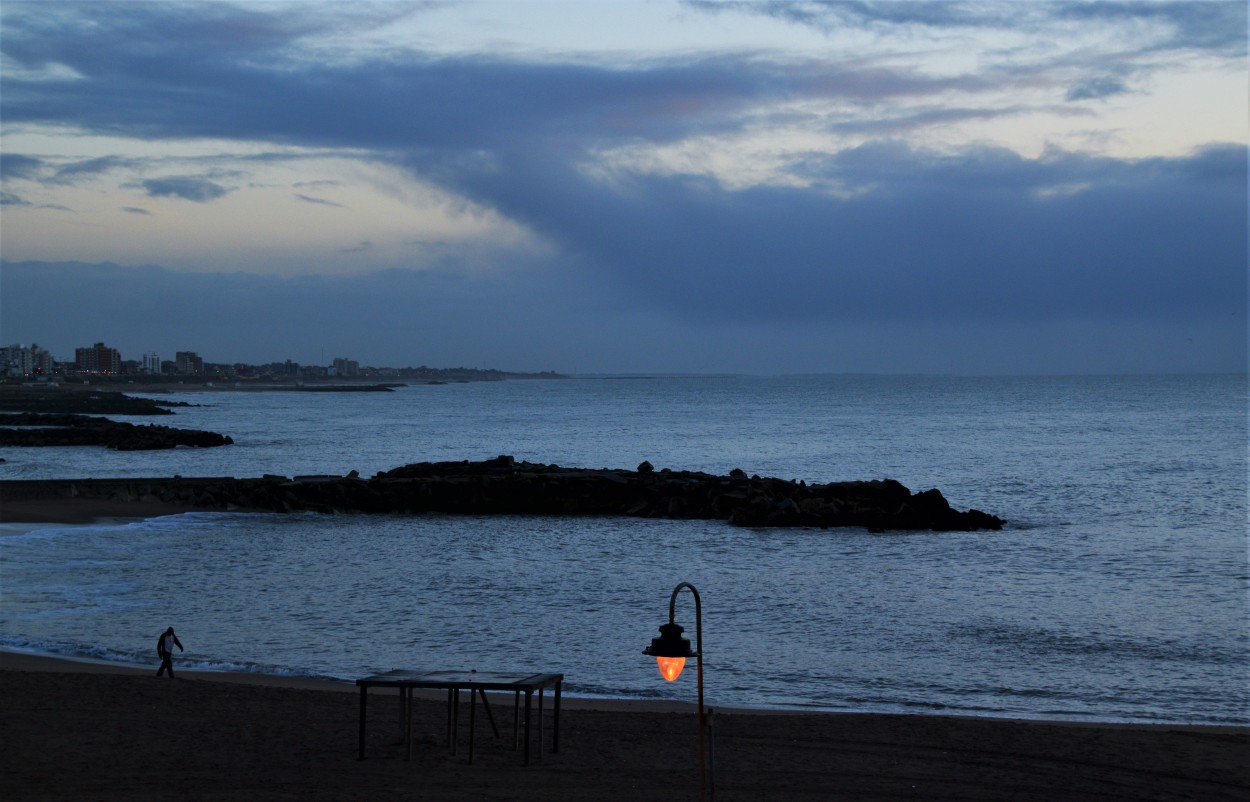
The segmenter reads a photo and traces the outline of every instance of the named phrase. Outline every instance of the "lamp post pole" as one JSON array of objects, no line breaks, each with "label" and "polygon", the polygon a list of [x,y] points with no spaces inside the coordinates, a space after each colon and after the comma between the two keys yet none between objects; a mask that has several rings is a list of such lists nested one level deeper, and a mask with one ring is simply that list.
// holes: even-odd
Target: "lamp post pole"
[{"label": "lamp post pole", "polygon": [[670,599],[670,623],[674,623],[676,598],[683,588],[688,588],[694,597],[696,617],[696,652],[698,717],[701,795],[707,790],[707,767],[705,746],[706,734],[706,717],[704,703],[703,662],[703,649],[701,635],[701,600],[698,592],[694,585],[688,582],[681,582],[675,588]]},{"label": "lamp post pole", "polygon": [[[708,762],[706,756],[706,716],[704,704],[701,619],[701,599],[695,586],[688,582],[681,582],[674,589],[671,596],[668,624],[660,627],[661,637],[654,639],[644,653],[657,657],[662,675],[669,681],[676,680],[686,657],[695,656],[697,661],[698,724],[700,768],[700,798],[706,798],[708,785]],[[675,623],[675,608],[677,597],[682,589],[688,589],[694,597],[696,617],[696,651],[691,655],[689,641],[681,636],[682,628]],[[675,668],[665,667],[665,661],[680,658]]]}]

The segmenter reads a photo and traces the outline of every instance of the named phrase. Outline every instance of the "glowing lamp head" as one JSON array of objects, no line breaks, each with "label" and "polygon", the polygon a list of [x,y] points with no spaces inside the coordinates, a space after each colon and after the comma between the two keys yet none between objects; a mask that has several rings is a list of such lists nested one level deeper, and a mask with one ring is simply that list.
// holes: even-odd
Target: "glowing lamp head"
[{"label": "glowing lamp head", "polygon": [[681,674],[687,658],[698,656],[690,649],[690,641],[682,636],[683,628],[672,622],[659,626],[661,635],[653,639],[650,645],[642,653],[656,657],[658,670],[666,681],[672,682]]},{"label": "glowing lamp head", "polygon": [[659,672],[664,679],[668,682],[673,682],[679,677],[684,668],[686,658],[682,657],[657,657],[656,660]]}]

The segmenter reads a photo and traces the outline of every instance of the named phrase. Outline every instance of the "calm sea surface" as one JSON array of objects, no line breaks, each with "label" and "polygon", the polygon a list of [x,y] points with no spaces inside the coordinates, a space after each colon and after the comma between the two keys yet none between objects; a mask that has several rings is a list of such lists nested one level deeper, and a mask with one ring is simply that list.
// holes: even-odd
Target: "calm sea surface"
[{"label": "calm sea surface", "polygon": [[[572,694],[694,700],[693,676],[666,685],[641,651],[666,619],[670,592],[681,580],[695,583],[702,596],[706,687],[709,704],[872,711],[903,711],[1151,722],[1250,723],[1250,573],[1247,562],[1247,377],[979,378],[849,377],[576,379],[405,387],[393,393],[195,393],[176,396],[199,405],[157,422],[229,433],[237,444],[219,449],[118,453],[96,448],[4,449],[0,478],[373,474],[411,462],[495,457],[586,467],[632,468],[645,459],[662,468],[751,473],[817,482],[891,477],[917,491],[937,486],[957,508],[978,507],[1010,521],[1002,532],[869,534],[863,530],[743,529],[720,523],[618,519],[318,516],[201,513],[81,526],[8,526],[0,531],[0,647],[152,664],[156,634],[173,624],[187,649],[181,665],[350,678],[398,667],[562,671]],[[683,591],[676,618],[694,636],[694,599]]]}]

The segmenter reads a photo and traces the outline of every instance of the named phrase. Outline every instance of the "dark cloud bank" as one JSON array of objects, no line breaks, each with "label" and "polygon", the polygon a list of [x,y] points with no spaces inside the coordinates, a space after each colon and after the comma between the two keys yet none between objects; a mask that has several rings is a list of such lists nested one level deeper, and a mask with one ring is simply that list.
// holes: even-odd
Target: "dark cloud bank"
[{"label": "dark cloud bank", "polygon": [[[1034,160],[985,146],[941,154],[909,148],[884,123],[875,140],[853,150],[798,158],[786,169],[800,184],[732,190],[704,177],[619,171],[606,180],[583,168],[595,152],[618,145],[672,142],[693,134],[735,131],[772,99],[829,98],[864,104],[956,91],[976,96],[982,76],[935,79],[885,68],[717,57],[610,67],[395,55],[335,64],[297,60],[286,54],[319,23],[223,6],[114,5],[104,14],[82,5],[60,16],[6,15],[5,54],[27,68],[66,63],[82,76],[72,81],[4,79],[5,121],[61,124],[155,140],[202,137],[356,149],[528,226],[556,248],[548,264],[500,261],[485,279],[451,269],[395,268],[356,278],[279,278],[97,265],[4,264],[3,336],[82,344],[105,337],[133,351],[192,348],[221,361],[347,356],[388,364],[440,363],[530,369],[973,372],[1241,371],[1246,368],[1246,151],[1244,145],[1213,144],[1186,157],[1122,160],[1059,151]],[[879,25],[911,9],[909,24],[979,24],[974,18],[949,19],[923,4],[837,6]],[[147,180],[146,193],[211,203],[230,190],[203,176]],[[1174,47],[1224,53],[1231,45],[1208,24],[1169,6],[1177,22]],[[1055,100],[1088,101],[1126,90],[1100,58]],[[73,180],[23,154],[4,154],[6,182]],[[823,15],[827,4],[791,4]],[[1064,15],[1095,14],[1063,6]]]}]

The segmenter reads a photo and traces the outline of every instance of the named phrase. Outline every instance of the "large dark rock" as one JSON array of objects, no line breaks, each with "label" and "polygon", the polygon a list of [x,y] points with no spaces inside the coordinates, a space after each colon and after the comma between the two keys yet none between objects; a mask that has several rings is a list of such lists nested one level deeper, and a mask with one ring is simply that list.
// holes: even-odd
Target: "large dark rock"
[{"label": "large dark rock", "polygon": [[[491,460],[409,464],[370,478],[325,476],[197,479],[89,480],[42,483],[46,493],[145,501],[202,508],[277,511],[314,511],[323,513],[604,515],[661,518],[726,520],[735,525],[757,527],[862,527],[874,531],[905,530],[973,531],[1002,529],[1003,520],[977,510],[955,511],[937,489],[914,494],[895,480],[811,484],[733,473],[724,477],[699,472],[569,468],[524,462],[503,456]],[[35,492],[24,482],[0,482],[0,494]]]},{"label": "large dark rock", "polygon": [[57,386],[0,386],[0,411],[17,411],[64,414],[115,415],[170,415],[174,414],[168,407],[188,407],[188,403],[180,401],[159,400],[129,396],[116,391],[91,390],[79,387]]},{"label": "large dark rock", "polygon": [[143,426],[85,415],[59,414],[20,413],[7,415],[0,413],[0,427],[38,427],[34,428],[0,428],[0,446],[15,446],[22,447],[98,445],[123,451],[171,449],[178,446],[201,447],[214,447],[234,443],[230,437],[207,431],[152,425]]}]

